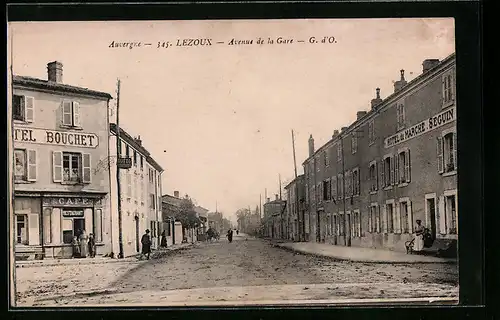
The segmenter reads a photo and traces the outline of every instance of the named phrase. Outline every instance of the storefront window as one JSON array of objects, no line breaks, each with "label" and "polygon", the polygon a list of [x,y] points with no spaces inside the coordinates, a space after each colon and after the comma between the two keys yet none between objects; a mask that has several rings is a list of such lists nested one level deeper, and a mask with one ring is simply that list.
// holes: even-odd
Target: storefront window
[{"label": "storefront window", "polygon": [[102,242],[102,211],[101,209],[97,209],[95,210],[94,225],[95,241],[98,242]]},{"label": "storefront window", "polygon": [[62,223],[63,239],[63,243],[67,244],[71,244],[74,237],[79,237],[85,229],[85,223],[84,214],[83,210],[63,210],[63,219]]},{"label": "storefront window", "polygon": [[27,225],[27,216],[25,215],[16,215],[16,227],[17,243],[20,244],[28,244]]},{"label": "storefront window", "polygon": [[45,208],[43,212],[43,230],[44,244],[48,244],[52,242],[51,223],[52,208]]}]

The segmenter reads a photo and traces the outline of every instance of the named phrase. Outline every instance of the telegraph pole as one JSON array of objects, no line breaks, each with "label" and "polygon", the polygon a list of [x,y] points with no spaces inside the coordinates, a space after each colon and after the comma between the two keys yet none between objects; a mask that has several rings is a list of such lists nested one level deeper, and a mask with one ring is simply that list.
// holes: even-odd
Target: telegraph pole
[{"label": "telegraph pole", "polygon": [[[119,252],[118,257],[119,259],[124,258],[123,246],[122,223],[122,213],[121,202],[122,198],[121,194],[120,173],[120,169],[118,165],[118,159],[117,161],[116,176],[117,184],[118,206],[118,214],[119,248]],[[119,115],[120,90],[120,78],[117,81],[117,94],[116,117],[116,140],[117,156],[117,160],[121,155],[121,142],[120,138]]]},{"label": "telegraph pole", "polygon": [[300,213],[299,201],[298,182],[296,159],[295,145],[294,134],[293,129],[291,130],[292,136],[293,160],[294,160],[294,172],[295,180],[294,184],[295,194],[295,198],[296,208],[297,218],[299,222],[300,226],[300,232],[297,227],[297,233],[302,233],[302,236],[298,235],[300,240],[305,234],[305,229],[304,218]]}]

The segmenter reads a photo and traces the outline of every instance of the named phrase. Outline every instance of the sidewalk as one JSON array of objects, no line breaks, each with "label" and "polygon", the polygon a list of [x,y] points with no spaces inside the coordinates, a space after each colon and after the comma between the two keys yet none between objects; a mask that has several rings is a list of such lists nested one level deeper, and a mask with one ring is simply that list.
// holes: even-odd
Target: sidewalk
[{"label": "sidewalk", "polygon": [[[49,266],[72,265],[88,265],[93,264],[116,263],[136,262],[140,256],[140,254],[132,256],[123,258],[123,259],[103,257],[99,256],[94,258],[58,259],[30,260],[22,261],[16,261],[16,268],[36,267]],[[164,255],[169,252],[175,251],[189,247],[194,244],[188,243],[184,243],[182,244],[178,244],[172,245],[166,248],[162,248],[152,251],[151,258],[157,258]]]},{"label": "sidewalk", "polygon": [[333,258],[341,260],[345,260],[358,262],[403,264],[424,263],[457,263],[457,259],[442,258],[412,254],[408,254],[394,251],[368,248],[337,246],[329,244],[305,242],[281,242],[277,243],[273,241],[274,245],[281,248],[290,250],[301,253]]}]

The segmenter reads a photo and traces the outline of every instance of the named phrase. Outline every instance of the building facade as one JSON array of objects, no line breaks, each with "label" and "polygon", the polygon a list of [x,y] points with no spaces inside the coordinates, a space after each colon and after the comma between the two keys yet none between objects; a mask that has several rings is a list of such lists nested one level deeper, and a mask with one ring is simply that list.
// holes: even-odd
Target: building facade
[{"label": "building facade", "polygon": [[108,253],[111,249],[109,197],[110,183],[108,171],[99,165],[108,157],[108,104],[111,97],[108,93],[62,84],[63,66],[61,62],[50,62],[48,66],[48,81],[19,75],[13,77],[13,99],[12,103],[13,123],[15,192],[14,205],[15,231],[17,238],[15,251],[18,257],[47,257],[68,258],[72,256],[72,240],[84,231],[95,235],[97,254]]},{"label": "building facade", "polygon": [[286,200],[280,199],[278,195],[275,195],[275,200],[272,201],[268,198],[266,202],[263,206],[264,208],[263,229],[263,233],[265,237],[269,237],[275,239],[286,239],[285,230],[286,226],[284,217],[287,203]]},{"label": "building facade", "polygon": [[404,241],[412,239],[416,220],[421,220],[424,227],[428,228],[437,242],[456,242],[458,237],[457,220],[458,214],[457,167],[455,58],[454,54],[441,61],[432,58],[423,62],[423,73],[410,82],[405,81],[403,69],[399,80],[394,83],[394,92],[384,99],[379,98],[381,90],[377,89],[376,98],[371,101],[371,110],[357,112],[357,121],[339,131],[335,130],[331,140],[317,150],[314,149],[314,138],[309,138],[309,158],[303,163],[306,187],[306,205],[309,216],[309,241],[332,243],[338,245],[369,247],[405,251]]},{"label": "building facade", "polygon": [[[161,182],[163,169],[151,156],[149,152],[143,147],[140,137],[134,138],[120,127],[120,155],[117,149],[117,125],[111,122],[109,141],[110,150],[109,167],[111,186],[111,207],[113,214],[113,232],[116,236],[113,240],[113,252],[118,253],[119,249],[118,202],[121,198],[123,252],[125,257],[137,254],[141,249],[140,240],[146,229],[149,229],[152,241],[152,249],[158,249],[162,230],[161,195]],[[117,169],[116,161],[118,157],[131,159],[132,165],[130,169]],[[118,196],[118,182],[116,178],[116,170],[120,170],[120,191],[121,197]]]},{"label": "building facade", "polygon": [[285,220],[287,224],[287,239],[294,241],[305,241],[305,226],[304,222],[305,212],[304,208],[305,198],[305,192],[304,175],[299,175],[296,179],[292,180],[285,188],[287,199],[287,207],[285,216]]},{"label": "building facade", "polygon": [[167,239],[167,245],[178,244],[182,243],[183,239],[183,233],[182,226],[181,222],[176,220],[176,217],[181,207],[181,202],[182,200],[179,196],[179,192],[174,190],[174,195],[167,195],[169,194],[162,195],[162,220]]}]

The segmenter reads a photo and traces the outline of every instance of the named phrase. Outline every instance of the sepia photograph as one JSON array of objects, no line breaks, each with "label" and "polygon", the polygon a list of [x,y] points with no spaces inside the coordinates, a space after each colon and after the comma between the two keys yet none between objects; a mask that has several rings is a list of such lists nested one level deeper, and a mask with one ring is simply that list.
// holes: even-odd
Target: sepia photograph
[{"label": "sepia photograph", "polygon": [[457,79],[454,18],[365,18],[361,19],[296,19],[9,22],[7,27],[9,142],[11,185],[10,238],[11,305],[18,307],[70,307],[310,305],[419,304],[455,305],[459,302],[457,111]]}]

